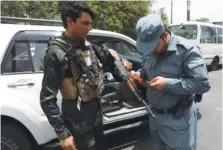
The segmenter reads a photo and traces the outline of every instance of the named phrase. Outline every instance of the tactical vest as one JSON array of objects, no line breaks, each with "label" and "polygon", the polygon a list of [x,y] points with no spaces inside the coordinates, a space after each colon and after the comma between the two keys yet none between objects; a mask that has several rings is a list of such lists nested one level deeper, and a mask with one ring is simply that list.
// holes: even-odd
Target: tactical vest
[{"label": "tactical vest", "polygon": [[65,77],[62,81],[60,85],[60,91],[62,95],[63,99],[68,99],[77,100],[79,97],[82,101],[86,102],[91,100],[95,98],[99,98],[104,88],[103,80],[103,76],[102,65],[98,59],[97,58],[94,51],[93,51],[90,43],[86,41],[85,42],[85,46],[87,50],[78,49],[74,49],[73,46],[68,44],[67,42],[60,38],[56,38],[51,40],[50,45],[55,45],[59,46],[67,55],[65,56],[68,57],[68,64],[70,68],[72,73],[72,77]]}]

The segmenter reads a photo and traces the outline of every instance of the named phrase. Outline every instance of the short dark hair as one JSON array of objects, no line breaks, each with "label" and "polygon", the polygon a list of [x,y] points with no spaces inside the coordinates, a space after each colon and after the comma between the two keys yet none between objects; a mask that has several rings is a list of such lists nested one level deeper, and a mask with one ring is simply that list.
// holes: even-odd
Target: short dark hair
[{"label": "short dark hair", "polygon": [[92,18],[92,19],[94,18],[94,14],[93,12],[89,7],[87,3],[87,1],[60,1],[59,4],[59,10],[61,14],[61,19],[63,23],[64,28],[67,28],[67,25],[66,21],[67,17],[69,17],[75,22],[77,18],[79,18],[82,12],[88,13]]}]

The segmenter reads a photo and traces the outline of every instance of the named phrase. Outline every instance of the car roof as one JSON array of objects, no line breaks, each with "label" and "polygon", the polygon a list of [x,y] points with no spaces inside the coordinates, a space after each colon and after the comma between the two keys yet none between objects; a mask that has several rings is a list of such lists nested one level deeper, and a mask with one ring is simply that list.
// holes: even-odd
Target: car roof
[{"label": "car roof", "polygon": [[203,22],[193,21],[186,21],[188,22],[177,23],[171,24],[168,26],[181,25],[202,25],[207,26],[218,27],[223,28],[223,26],[210,23]]},{"label": "car roof", "polygon": [[[1,34],[0,39],[1,43],[0,46],[0,62],[1,62],[6,49],[10,43],[9,43],[12,39],[16,33],[23,31],[39,31],[37,30],[45,31],[43,30],[50,31],[59,31],[61,32],[66,30],[62,27],[58,26],[51,26],[35,25],[31,25],[13,24],[0,24],[0,30]],[[94,29],[89,32],[89,35],[107,36],[112,37],[124,39],[127,39],[132,42],[131,43],[135,44],[136,42],[132,39],[129,37],[119,33],[109,31]]]}]

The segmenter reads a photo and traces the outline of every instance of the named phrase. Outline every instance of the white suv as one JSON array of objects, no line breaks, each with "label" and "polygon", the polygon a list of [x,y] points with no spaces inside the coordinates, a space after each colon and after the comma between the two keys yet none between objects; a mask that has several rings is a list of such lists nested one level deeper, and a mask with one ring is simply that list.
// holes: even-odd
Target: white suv
[{"label": "white suv", "polygon": [[[53,143],[56,138],[55,132],[48,121],[40,106],[40,92],[43,74],[43,61],[49,38],[53,36],[59,36],[64,29],[62,27],[46,26],[20,25],[4,24],[0,24],[0,42],[0,61],[1,65],[0,74],[0,97],[1,101],[0,105],[1,109],[1,146],[2,150],[30,150],[34,149],[33,146],[40,145],[46,146]],[[133,94],[128,89],[124,83],[116,80],[109,72],[104,73],[105,86],[105,90],[101,99],[101,107],[103,115],[103,122],[106,128],[107,125],[114,123],[119,123],[128,120],[132,120],[138,118],[144,118],[147,113],[144,106],[137,102]],[[89,34],[88,38],[89,42],[103,44],[118,51],[122,57],[132,62],[134,69],[139,69],[141,66],[141,55],[136,50],[135,46],[136,42],[132,39],[124,35],[112,32],[99,30],[92,30]],[[58,93],[58,104],[61,105],[61,95]]]}]

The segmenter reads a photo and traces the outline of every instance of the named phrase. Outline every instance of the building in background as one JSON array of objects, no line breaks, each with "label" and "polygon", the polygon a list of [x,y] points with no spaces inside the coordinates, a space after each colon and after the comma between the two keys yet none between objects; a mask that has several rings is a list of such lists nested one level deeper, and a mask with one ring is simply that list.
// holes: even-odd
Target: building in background
[{"label": "building in background", "polygon": [[[198,0],[191,0],[190,19],[191,20],[195,20],[201,18],[207,18],[211,21],[209,22],[218,22],[223,20],[223,15],[222,17],[223,11],[222,7],[223,5],[223,0],[211,0],[211,4],[210,1]],[[172,0],[173,1],[172,10],[173,10],[172,17],[172,23],[181,23],[187,21],[187,0]],[[158,10],[161,8],[165,8],[168,18],[168,22],[171,23],[171,0],[153,0],[154,1],[153,6],[153,10]],[[201,8],[202,6],[202,10]]]}]

